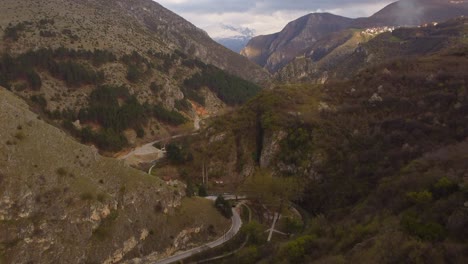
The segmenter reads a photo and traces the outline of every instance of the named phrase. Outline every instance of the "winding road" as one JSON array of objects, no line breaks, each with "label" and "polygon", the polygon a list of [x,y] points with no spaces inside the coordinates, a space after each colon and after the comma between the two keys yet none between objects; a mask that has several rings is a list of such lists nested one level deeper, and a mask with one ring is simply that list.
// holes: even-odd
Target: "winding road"
[{"label": "winding road", "polygon": [[190,250],[183,252],[177,254],[168,258],[151,263],[154,264],[167,264],[182,260],[187,258],[191,256],[206,250],[212,248],[219,246],[228,241],[236,235],[239,231],[242,225],[242,221],[240,216],[238,210],[242,204],[238,204],[236,207],[232,209],[233,215],[231,219],[232,223],[230,230],[221,237],[214,241]]}]

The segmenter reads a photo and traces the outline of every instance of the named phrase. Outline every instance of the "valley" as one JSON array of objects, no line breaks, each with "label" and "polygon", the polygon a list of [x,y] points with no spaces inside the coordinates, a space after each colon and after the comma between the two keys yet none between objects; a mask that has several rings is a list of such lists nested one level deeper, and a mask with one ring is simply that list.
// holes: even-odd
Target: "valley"
[{"label": "valley", "polygon": [[257,37],[244,25],[224,27],[253,37],[239,55],[212,40],[206,32],[152,0],[53,0],[49,1],[3,0],[0,8],[0,88],[0,263],[331,263],[465,263],[468,259],[468,71],[468,1],[402,0],[389,4],[369,17],[349,18],[324,12],[311,13],[288,23],[281,32]]}]

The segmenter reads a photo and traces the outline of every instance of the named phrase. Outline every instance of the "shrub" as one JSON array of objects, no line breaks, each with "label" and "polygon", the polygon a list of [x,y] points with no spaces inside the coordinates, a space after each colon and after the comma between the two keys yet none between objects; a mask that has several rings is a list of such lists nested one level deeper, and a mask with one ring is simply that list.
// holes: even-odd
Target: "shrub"
[{"label": "shrub", "polygon": [[26,135],[22,132],[18,132],[16,133],[15,133],[14,137],[19,140],[21,141],[25,139],[26,137]]},{"label": "shrub", "polygon": [[193,159],[192,155],[186,147],[183,147],[173,143],[171,143],[166,146],[166,151],[167,151],[166,155],[168,160],[175,164],[181,164],[189,161]]},{"label": "shrub", "polygon": [[444,178],[439,179],[439,181],[432,186],[431,190],[434,195],[435,198],[437,199],[448,196],[449,195],[459,190],[459,188],[458,184],[452,181],[446,177],[442,177]]},{"label": "shrub", "polygon": [[56,171],[56,172],[59,176],[63,176],[67,175],[67,170],[65,168],[61,167],[62,168],[58,168]]},{"label": "shrub", "polygon": [[425,191],[417,192],[408,192],[406,195],[409,200],[415,204],[419,205],[423,204],[427,204],[431,202],[432,200],[432,193],[426,190]]},{"label": "shrub", "polygon": [[223,196],[219,195],[215,201],[215,206],[217,209],[223,216],[227,218],[231,218],[233,216],[231,203],[223,198]]},{"label": "shrub", "polygon": [[400,224],[404,230],[409,234],[417,237],[424,240],[435,241],[440,241],[446,237],[447,232],[443,226],[435,222],[429,221],[430,222],[425,222],[420,219],[413,213],[409,212],[404,214],[401,219]]},{"label": "shrub", "polygon": [[241,231],[245,234],[249,236],[249,242],[257,245],[263,243],[265,240],[264,230],[263,226],[259,223],[255,221],[252,221],[242,226]]},{"label": "shrub", "polygon": [[81,200],[93,200],[94,198],[93,194],[89,192],[82,192],[80,196]]},{"label": "shrub", "polygon": [[206,197],[208,195],[207,192],[206,187],[204,185],[200,185],[198,188],[198,196],[202,197]]},{"label": "shrub", "polygon": [[47,106],[47,101],[44,96],[45,95],[39,94],[41,95],[32,95],[31,97],[31,101],[39,106],[43,109],[45,109]]},{"label": "shrub", "polygon": [[189,101],[185,100],[187,99],[181,99],[183,100],[179,100],[175,101],[175,108],[180,111],[186,111],[190,110],[192,106]]},{"label": "shrub", "polygon": [[316,239],[316,237],[311,235],[307,235],[298,238],[294,240],[287,243],[280,248],[280,255],[292,262],[297,263],[301,261],[304,257],[306,255],[307,251],[311,246],[312,242]]}]

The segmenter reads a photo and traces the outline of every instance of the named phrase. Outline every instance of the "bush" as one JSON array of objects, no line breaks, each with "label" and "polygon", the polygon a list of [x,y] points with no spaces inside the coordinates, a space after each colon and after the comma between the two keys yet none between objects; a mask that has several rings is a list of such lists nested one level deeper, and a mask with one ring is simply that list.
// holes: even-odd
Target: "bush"
[{"label": "bush", "polygon": [[20,23],[14,26],[10,24],[8,26],[5,30],[4,33],[4,40],[8,40],[17,41],[19,38],[19,32],[25,30],[25,23]]},{"label": "bush", "polygon": [[166,155],[168,160],[175,164],[182,164],[186,162],[190,161],[193,159],[192,155],[186,147],[182,147],[176,144],[172,143],[171,143],[166,146],[166,151],[167,151]]},{"label": "bush", "polygon": [[425,191],[417,192],[408,192],[406,196],[412,203],[419,205],[429,204],[432,200],[432,193],[426,190]]},{"label": "bush", "polygon": [[258,248],[255,246],[251,246],[244,248],[237,253],[235,257],[236,264],[237,263],[243,263],[247,264],[252,263],[256,263],[258,259],[260,256]]},{"label": "bush", "polygon": [[44,95],[40,94],[42,95],[33,95],[30,97],[31,101],[39,106],[43,109],[45,109],[47,106],[47,101],[44,96]]},{"label": "bush", "polygon": [[420,238],[420,239],[432,241],[439,241],[445,238],[447,234],[447,232],[443,226],[435,222],[425,222],[418,218],[415,214],[410,212],[411,213],[405,213],[402,217],[400,223],[404,231],[405,231],[409,234]]},{"label": "bush", "polygon": [[67,170],[65,168],[61,167],[62,168],[58,168],[57,171],[56,171],[59,176],[65,176],[67,174]]},{"label": "bush", "polygon": [[296,239],[287,243],[280,248],[280,255],[284,258],[285,258],[294,263],[298,263],[299,262],[303,259],[306,254],[308,249],[310,248],[312,243],[316,238],[317,237],[310,235],[306,235],[308,236],[303,236]]},{"label": "bush", "polygon": [[181,99],[183,100],[179,100],[175,101],[175,108],[180,111],[187,111],[191,109],[192,107],[192,106],[189,101],[185,100],[187,99]]},{"label": "bush", "polygon": [[264,242],[265,242],[265,231],[263,226],[259,223],[255,221],[252,221],[248,223],[243,225],[240,231],[249,236],[249,241],[250,243],[258,245]]},{"label": "bush", "polygon": [[135,83],[141,78],[142,73],[139,68],[135,65],[129,65],[127,69],[127,73],[126,77],[130,82]]},{"label": "bush", "polygon": [[438,199],[445,197],[459,190],[459,188],[458,184],[452,181],[446,177],[442,177],[437,183],[432,186],[431,190],[434,195],[435,198]]},{"label": "bush", "polygon": [[198,196],[203,197],[209,196],[208,195],[205,185],[204,187],[204,185],[200,185],[198,188]]},{"label": "bush", "polygon": [[220,213],[225,217],[229,219],[230,218],[233,216],[231,203],[223,198],[223,196],[219,195],[215,201],[215,206]]}]

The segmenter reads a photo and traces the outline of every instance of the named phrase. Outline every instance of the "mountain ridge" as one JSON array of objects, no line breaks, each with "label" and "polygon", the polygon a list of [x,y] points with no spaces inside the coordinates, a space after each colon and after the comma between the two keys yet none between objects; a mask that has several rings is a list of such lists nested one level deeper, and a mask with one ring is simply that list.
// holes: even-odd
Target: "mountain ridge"
[{"label": "mountain ridge", "polygon": [[[340,23],[341,17],[335,15],[330,22],[343,26],[340,28],[327,28],[327,25],[322,24],[318,21],[303,30],[317,31],[314,27],[321,27],[322,33],[317,35],[318,39],[301,39],[300,34],[290,25],[301,24],[306,17],[322,16],[322,13],[313,13],[300,18],[291,22],[280,32],[271,35],[254,37],[247,45],[241,54],[273,73],[276,72],[287,64],[293,59],[304,54],[304,50],[314,45],[315,42],[328,35],[342,30],[356,28],[362,29],[380,27],[405,26],[417,26],[425,23],[440,22],[462,15],[468,15],[468,1],[432,0],[401,0],[388,5],[370,17],[351,19],[347,17],[345,23]],[[274,43],[281,43],[284,45],[274,45]],[[326,48],[326,42],[322,48]],[[295,40],[297,45],[293,45]]]}]

